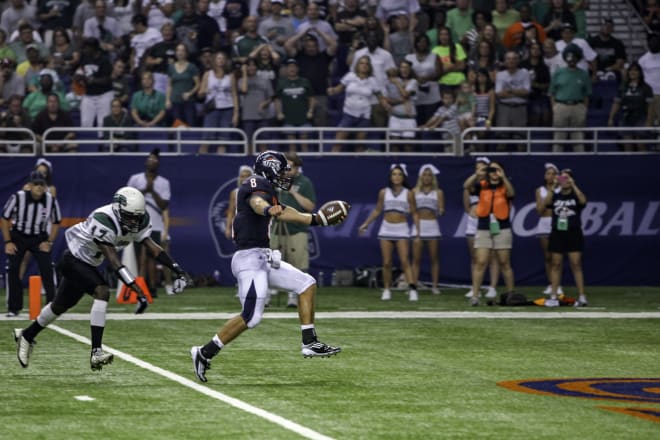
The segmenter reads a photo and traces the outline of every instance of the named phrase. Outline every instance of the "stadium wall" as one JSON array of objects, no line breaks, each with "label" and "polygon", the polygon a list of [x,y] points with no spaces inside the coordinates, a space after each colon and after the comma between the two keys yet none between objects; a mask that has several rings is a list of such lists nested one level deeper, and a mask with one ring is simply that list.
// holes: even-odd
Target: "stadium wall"
[{"label": "stadium wall", "polygon": [[[541,249],[534,233],[537,217],[534,207],[534,190],[542,181],[545,161],[573,169],[576,181],[590,201],[582,217],[586,238],[584,265],[588,285],[660,285],[659,255],[660,241],[660,155],[628,156],[561,156],[511,156],[500,158],[516,189],[513,218],[514,242],[512,261],[517,284],[546,284]],[[354,208],[346,222],[335,228],[314,228],[310,237],[311,273],[324,272],[328,284],[331,270],[380,265],[380,253],[376,235],[380,221],[374,222],[365,235],[358,235],[358,228],[375,205],[379,189],[387,185],[390,163],[406,162],[413,185],[422,163],[433,162],[440,170],[439,183],[445,192],[446,214],[440,221],[443,237],[440,247],[441,263],[441,282],[446,283],[469,283],[469,258],[463,232],[465,219],[462,204],[462,183],[474,168],[473,158],[363,157],[304,157],[304,173],[311,178],[316,188],[318,204],[331,199],[346,199]],[[225,211],[230,190],[235,187],[238,168],[253,158],[209,156],[165,156],[161,158],[161,174],[171,180],[172,253],[191,274],[204,274],[219,270],[223,284],[234,284],[229,264],[234,245],[224,238]],[[144,170],[145,157],[95,156],[61,157],[51,157],[59,200],[67,226],[85,218],[92,209],[110,202],[114,191],[125,184],[131,174]],[[0,160],[0,198],[3,202],[24,183],[34,163],[34,157],[5,157]],[[54,251],[58,256],[65,247],[64,234],[60,232]],[[428,270],[423,270],[422,279],[428,279]]]}]

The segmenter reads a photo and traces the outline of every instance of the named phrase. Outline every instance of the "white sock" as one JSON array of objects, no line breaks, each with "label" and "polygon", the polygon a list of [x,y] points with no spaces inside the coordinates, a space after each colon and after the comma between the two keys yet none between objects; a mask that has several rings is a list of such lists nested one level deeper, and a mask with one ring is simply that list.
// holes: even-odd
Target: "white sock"
[{"label": "white sock", "polygon": [[315,327],[315,325],[313,324],[308,324],[306,325],[301,325],[301,330],[314,329]]},{"label": "white sock", "polygon": [[105,301],[94,299],[90,314],[90,322],[91,326],[100,327],[105,327],[106,316],[106,312],[108,303]]},{"label": "white sock", "polygon": [[221,349],[224,347],[224,343],[222,343],[222,342],[217,334],[212,338],[212,339],[215,344]]},{"label": "white sock", "polygon": [[48,303],[41,311],[39,315],[36,320],[42,327],[46,327],[59,317],[52,311],[51,307],[51,303]]}]

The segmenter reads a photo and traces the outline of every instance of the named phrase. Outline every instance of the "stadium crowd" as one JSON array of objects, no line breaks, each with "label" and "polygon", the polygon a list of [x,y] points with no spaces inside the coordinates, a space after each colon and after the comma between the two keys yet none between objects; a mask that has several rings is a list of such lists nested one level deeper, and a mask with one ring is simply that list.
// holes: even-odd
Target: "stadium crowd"
[{"label": "stadium crowd", "polygon": [[[0,87],[1,127],[28,127],[40,137],[49,127],[171,127],[242,128],[249,138],[260,127],[284,126],[287,138],[306,138],[297,127],[389,127],[405,151],[414,149],[405,139],[439,137],[432,131],[420,134],[412,129],[441,127],[450,139],[469,127],[574,127],[615,125],[640,127],[654,124],[660,112],[660,37],[650,33],[647,53],[630,64],[623,43],[613,36],[614,20],[605,18],[597,35],[586,36],[585,0],[196,0],[11,0],[0,3]],[[637,2],[651,31],[660,29],[660,17],[655,0]],[[61,132],[62,143],[48,146],[53,151],[75,151],[74,132]],[[203,137],[200,154],[210,151],[204,141],[229,140],[229,134],[209,132]],[[341,151],[350,132],[337,130],[334,151]],[[21,139],[22,133],[4,133],[5,140]],[[629,142],[621,147],[632,150],[647,147]],[[15,153],[23,147],[9,145],[2,148]],[[510,148],[504,141],[494,148],[504,151]],[[586,147],[576,142],[571,148],[580,151]],[[130,138],[131,132],[118,133],[114,136]],[[583,134],[575,130],[572,138],[580,140]],[[304,143],[289,149],[307,150]],[[350,148],[359,150],[367,147],[352,144]],[[357,139],[365,139],[366,133],[357,133]],[[228,151],[223,145],[216,152]]]}]

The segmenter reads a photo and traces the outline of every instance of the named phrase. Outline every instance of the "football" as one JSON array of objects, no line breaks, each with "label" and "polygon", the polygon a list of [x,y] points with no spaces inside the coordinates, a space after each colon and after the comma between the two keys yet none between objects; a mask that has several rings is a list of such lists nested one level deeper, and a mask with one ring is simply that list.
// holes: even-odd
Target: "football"
[{"label": "football", "polygon": [[318,212],[316,213],[318,222],[324,226],[335,225],[341,223],[347,216],[351,208],[350,204],[344,201],[338,200],[334,200],[325,203],[321,206]]}]

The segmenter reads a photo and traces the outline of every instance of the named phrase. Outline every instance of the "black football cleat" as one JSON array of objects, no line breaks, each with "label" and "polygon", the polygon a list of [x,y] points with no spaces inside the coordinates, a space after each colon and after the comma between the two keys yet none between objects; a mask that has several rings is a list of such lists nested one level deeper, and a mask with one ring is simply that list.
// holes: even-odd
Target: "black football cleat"
[{"label": "black football cleat", "polygon": [[211,368],[211,361],[203,356],[201,352],[201,346],[193,346],[190,350],[190,352],[193,364],[193,369],[196,376],[201,382],[207,382],[207,378],[205,376],[206,371]]},{"label": "black football cleat", "polygon": [[309,344],[302,344],[302,348],[301,352],[303,357],[307,358],[318,357],[329,357],[337,354],[342,351],[340,347],[333,347],[319,341],[314,342]]}]

